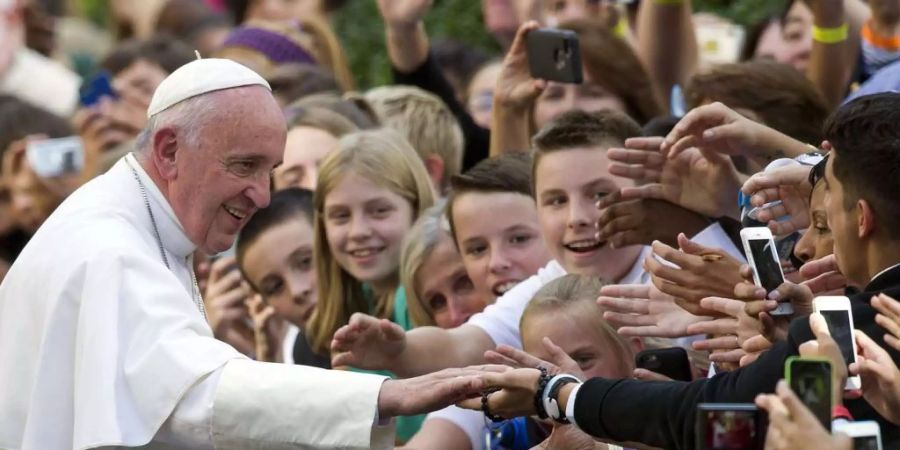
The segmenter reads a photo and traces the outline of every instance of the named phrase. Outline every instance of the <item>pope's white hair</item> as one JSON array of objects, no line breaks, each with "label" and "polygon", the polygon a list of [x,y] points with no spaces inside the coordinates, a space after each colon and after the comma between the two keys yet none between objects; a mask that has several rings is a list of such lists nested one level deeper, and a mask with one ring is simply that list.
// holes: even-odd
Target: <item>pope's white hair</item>
[{"label": "pope's white hair", "polygon": [[210,117],[216,109],[216,95],[200,95],[183,101],[151,117],[144,128],[136,139],[135,148],[137,154],[141,156],[147,156],[151,151],[153,144],[153,136],[156,131],[164,127],[174,127],[179,139],[185,139],[189,146],[196,146],[199,138]]}]

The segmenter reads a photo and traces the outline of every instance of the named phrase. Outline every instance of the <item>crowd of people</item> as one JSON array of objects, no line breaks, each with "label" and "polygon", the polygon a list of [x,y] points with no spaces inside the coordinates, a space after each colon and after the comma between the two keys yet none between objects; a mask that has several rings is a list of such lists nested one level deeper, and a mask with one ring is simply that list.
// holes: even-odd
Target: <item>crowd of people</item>
[{"label": "crowd of people", "polygon": [[[124,323],[141,323],[143,308],[157,308],[152,323],[200,329],[152,305],[172,290],[127,288],[127,270],[150,270],[129,258],[111,257],[98,268],[110,271],[60,291],[85,311],[106,311],[117,326],[91,328],[97,319],[79,318],[73,330],[37,331],[59,320],[42,298],[23,298],[23,280],[62,277],[50,261],[67,258],[92,239],[129,239],[63,223],[126,197],[99,188],[136,179],[153,231],[163,261],[199,307],[217,344],[204,373],[237,356],[280,365],[299,365],[416,380],[478,377],[477,395],[444,395],[443,401],[378,406],[374,424],[396,415],[395,446],[407,449],[738,449],[749,444],[703,438],[699,404],[752,404],[767,415],[759,449],[855,449],[852,439],[820,422],[785,381],[785,362],[796,356],[830,361],[834,421],[875,421],[883,449],[900,448],[900,89],[900,0],[786,0],[782,12],[748,28],[696,10],[690,0],[483,0],[484,26],[504,51],[494,59],[462,44],[432,43],[424,23],[432,0],[376,0],[381,20],[394,83],[361,91],[330,21],[341,0],[108,0],[111,29],[102,30],[50,0],[0,0],[0,361],[0,386],[11,386],[11,374],[61,372],[77,374],[104,354],[79,350],[83,344],[120,338],[119,358],[156,344]],[[0,423],[0,449],[90,448],[94,431],[41,443],[29,393],[0,393]],[[528,34],[542,28],[574,31],[584,82],[568,83],[533,78],[531,57]],[[182,402],[220,374],[186,385],[166,384],[171,406],[137,407],[145,435],[181,448],[213,447],[165,417],[190,417]],[[742,242],[741,230],[766,226],[773,236],[785,281],[772,290],[761,287]],[[821,296],[848,296],[853,318],[854,361],[847,361],[814,302]],[[194,83],[182,71],[199,60],[213,68],[226,59],[249,71],[212,89],[169,96],[174,83]],[[54,346],[79,345],[75,357],[14,371],[16,341],[43,342],[62,338]],[[675,348],[688,354],[690,379],[675,380],[635,362],[641,351]],[[141,371],[142,364],[179,365],[178,346],[168,339],[164,351],[152,351],[115,372]],[[122,298],[94,299],[91,290],[107,283],[121,287]],[[196,220],[235,230],[220,236],[198,231]],[[205,158],[172,156],[182,141]],[[68,236],[72,248],[48,246],[49,236]],[[221,168],[232,184],[214,182],[211,172]],[[843,390],[849,376],[861,378],[860,389]],[[121,424],[100,406],[102,425]],[[134,395],[133,404],[157,402],[152,396]],[[245,376],[242,382],[268,385],[263,377]],[[210,85],[218,74],[193,71]],[[159,237],[185,235],[183,246]],[[92,205],[79,215],[76,201]],[[353,404],[355,391],[338,399]]]}]

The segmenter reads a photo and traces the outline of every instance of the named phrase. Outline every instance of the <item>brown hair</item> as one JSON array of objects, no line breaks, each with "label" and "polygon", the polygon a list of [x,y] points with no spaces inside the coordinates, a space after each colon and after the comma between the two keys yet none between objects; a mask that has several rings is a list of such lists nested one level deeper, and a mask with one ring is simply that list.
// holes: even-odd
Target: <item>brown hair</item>
[{"label": "brown hair", "polygon": [[721,102],[732,108],[740,108],[749,110],[756,114],[761,122],[795,139],[809,143],[818,144],[822,139],[822,128],[829,111],[827,106],[814,86],[806,77],[791,66],[768,60],[755,60],[747,62],[720,65],[703,74],[694,75],[685,88],[685,99],[691,109],[706,102],[715,101]]},{"label": "brown hair", "polygon": [[464,173],[450,177],[451,190],[447,200],[447,208],[446,215],[449,221],[450,231],[454,243],[458,245],[453,219],[453,205],[456,199],[461,195],[472,192],[487,193],[515,193],[533,197],[531,174],[531,156],[524,153],[511,153],[483,160]]},{"label": "brown hair", "polygon": [[588,147],[622,145],[627,138],[641,136],[641,128],[632,118],[618,111],[606,110],[591,113],[575,110],[561,114],[542,128],[532,139],[533,157],[531,174],[533,188],[535,180],[536,169],[541,158],[545,154],[557,151]]},{"label": "brown hair", "polygon": [[109,55],[99,65],[114,76],[126,69],[137,61],[143,60],[158,66],[169,75],[183,65],[193,60],[195,57],[189,46],[169,35],[161,34],[152,37],[146,40],[133,39],[124,41],[117,45]]},{"label": "brown hair", "polygon": [[655,91],[650,77],[631,46],[612,32],[607,23],[586,19],[578,19],[561,24],[560,28],[575,31],[578,35],[583,66],[592,82],[603,87],[624,101],[627,112],[633,119],[642,124],[664,112],[661,100]]}]

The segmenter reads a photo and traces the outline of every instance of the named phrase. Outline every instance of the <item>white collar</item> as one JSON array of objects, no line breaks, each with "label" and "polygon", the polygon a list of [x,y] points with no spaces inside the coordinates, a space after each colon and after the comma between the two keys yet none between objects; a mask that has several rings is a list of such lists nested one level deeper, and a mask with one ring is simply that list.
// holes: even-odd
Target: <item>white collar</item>
[{"label": "white collar", "polygon": [[[124,170],[131,172],[129,165],[134,169],[144,186],[148,200],[154,212],[153,218],[156,222],[164,248],[170,253],[184,260],[194,252],[197,247],[188,237],[168,201],[132,153],[128,153],[118,164],[125,164]],[[164,214],[158,214],[159,210]]]},{"label": "white collar", "polygon": [[898,263],[890,266],[882,270],[872,277],[869,282],[870,284],[873,282],[882,275],[891,270],[900,266],[900,263]]}]

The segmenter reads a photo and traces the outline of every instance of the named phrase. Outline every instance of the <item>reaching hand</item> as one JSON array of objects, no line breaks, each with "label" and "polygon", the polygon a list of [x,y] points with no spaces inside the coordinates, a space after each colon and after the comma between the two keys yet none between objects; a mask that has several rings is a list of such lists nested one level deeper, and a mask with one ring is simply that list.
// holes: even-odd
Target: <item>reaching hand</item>
[{"label": "reaching hand", "polygon": [[[680,234],[677,238],[681,251],[659,242],[652,243],[653,255],[645,259],[644,266],[650,272],[653,284],[659,290],[674,297],[677,305],[696,316],[713,316],[719,313],[703,309],[699,304],[702,299],[710,296],[731,297],[734,285],[742,281],[739,271],[741,263],[721,249],[707,247],[690,241],[684,234]],[[675,265],[663,264],[658,258]]]},{"label": "reaching hand", "polygon": [[600,306],[606,310],[603,315],[606,320],[617,329],[619,334],[626,336],[651,337],[681,337],[690,335],[688,329],[693,324],[710,320],[710,317],[695,316],[676,305],[673,297],[661,292],[651,285],[611,285],[601,288],[601,295],[597,301]]},{"label": "reaching hand", "polygon": [[557,450],[561,449],[574,450],[585,450],[604,449],[608,446],[595,441],[593,437],[580,430],[574,425],[561,425],[555,424],[549,437],[530,450]]},{"label": "reaching hand", "polygon": [[422,376],[400,380],[386,380],[382,385],[378,399],[378,412],[380,418],[387,418],[421,414],[434,411],[464,400],[476,397],[487,387],[487,377],[491,375],[499,375],[511,369],[505,366],[484,365],[465,368],[447,369]]},{"label": "reaching hand", "polygon": [[810,289],[813,294],[818,295],[825,295],[832,292],[836,295],[842,295],[843,291],[848,285],[848,279],[841,273],[837,264],[835,256],[832,254],[819,259],[810,261],[801,266],[799,271],[801,275],[806,281],[800,283]]},{"label": "reaching hand", "polygon": [[861,377],[863,397],[877,412],[896,425],[900,425],[900,371],[889,354],[864,333],[858,330],[854,330],[859,353],[856,363],[851,364],[850,372]]},{"label": "reaching hand", "polygon": [[877,324],[889,332],[883,336],[885,343],[896,350],[900,352],[900,302],[884,294],[880,294],[872,299],[872,306],[879,311],[875,319]]},{"label": "reaching hand", "polygon": [[[488,398],[488,405],[491,412],[496,415],[505,418],[535,415],[534,399],[541,371],[531,368],[523,368],[521,369],[511,369],[504,372],[488,373],[483,376],[487,388],[500,388],[501,390],[490,394]],[[474,410],[482,410],[481,398],[473,398],[458,403],[458,407]]]},{"label": "reaching hand", "polygon": [[755,157],[762,153],[768,153],[775,149],[767,148],[767,134],[781,134],[774,130],[745,117],[721,103],[717,102],[692,109],[679,121],[663,142],[661,149],[668,158],[675,158],[682,152],[695,147],[706,153],[717,153]]},{"label": "reaching hand", "polygon": [[422,22],[429,11],[431,7],[433,0],[378,0],[377,5],[386,26],[391,27],[406,28],[415,26]]},{"label": "reaching hand", "polygon": [[716,351],[714,358],[711,354],[710,359],[716,362],[722,360],[732,361],[736,358],[742,366],[753,360],[763,351],[770,348],[772,340],[767,340],[761,333],[762,326],[756,315],[749,315],[747,309],[751,305],[740,300],[718,297],[710,297],[701,300],[701,306],[726,316],[712,321],[695,324],[688,328],[688,332],[694,334],[705,334],[713,337],[693,342],[692,347],[696,350]]},{"label": "reaching hand", "polygon": [[386,319],[381,319],[361,313],[354,313],[347,324],[335,332],[331,345],[332,367],[348,366],[372,370],[390,370],[394,364],[395,359],[401,354],[406,344],[406,335],[402,327]]},{"label": "reaching hand", "polygon": [[523,351],[507,345],[501,345],[497,346],[496,351],[488,350],[484,356],[487,361],[497,364],[503,364],[515,368],[532,368],[543,367],[547,369],[550,374],[556,374],[563,373],[575,376],[583,381],[586,377],[577,363],[559,347],[554,344],[548,337],[543,337],[542,344],[552,357],[550,361],[545,361]]},{"label": "reaching hand", "polygon": [[529,21],[520,26],[512,43],[504,59],[500,73],[498,77],[494,92],[494,108],[504,108],[516,111],[527,111],[546,87],[547,83],[545,80],[539,80],[531,77],[526,49],[526,37],[529,32],[540,27],[537,22]]},{"label": "reaching hand", "polygon": [[849,437],[839,433],[830,435],[821,424],[814,414],[804,405],[788,386],[783,379],[776,387],[776,394],[762,394],[756,397],[756,404],[768,412],[769,427],[766,438],[765,449],[770,450],[852,450],[852,443]]},{"label": "reaching hand", "polygon": [[746,181],[741,189],[744,194],[751,196],[751,204],[758,208],[770,203],[775,203],[769,207],[758,209],[756,214],[756,220],[767,224],[774,235],[781,236],[807,228],[809,224],[809,202],[812,189],[808,179],[811,167],[797,164],[755,174]]},{"label": "reaching hand", "polygon": [[647,183],[636,187],[622,188],[622,195],[625,200],[640,198],[665,200],[709,217],[732,216],[738,218],[737,195],[742,181],[730,158],[713,151],[705,151],[698,149],[687,149],[676,157],[667,159],[659,153],[659,146],[663,142],[662,138],[633,138],[626,140],[626,149],[610,149],[607,156],[611,159],[610,173]]},{"label": "reaching hand", "polygon": [[261,361],[270,362],[277,362],[280,344],[285,324],[283,319],[275,316],[276,313],[274,307],[267,305],[259,294],[255,294],[246,300],[246,306],[253,323],[253,327],[255,339],[256,359]]},{"label": "reaching hand", "polygon": [[623,200],[622,191],[618,190],[607,195],[596,204],[597,208],[602,210],[597,225],[597,239],[608,242],[611,248],[620,248],[631,245],[648,245],[656,240],[675,245],[677,232],[672,230],[683,230],[694,234],[701,231],[710,224],[708,220],[700,214],[665,200],[639,198],[632,200]]}]

